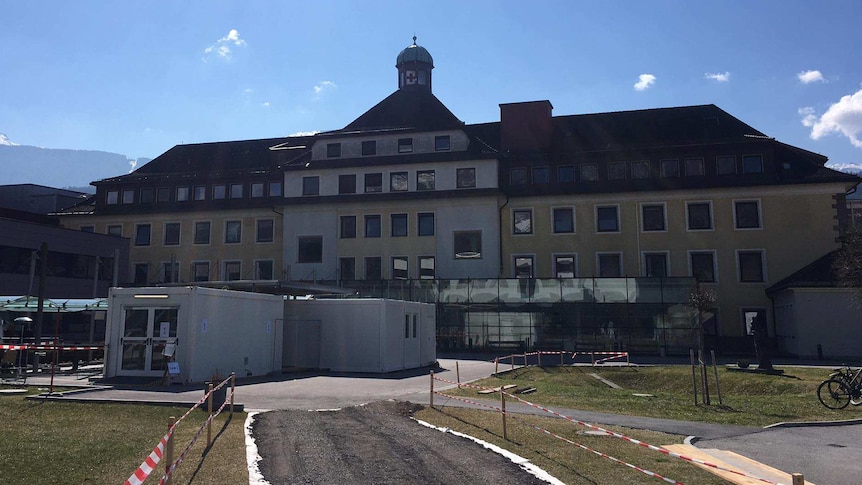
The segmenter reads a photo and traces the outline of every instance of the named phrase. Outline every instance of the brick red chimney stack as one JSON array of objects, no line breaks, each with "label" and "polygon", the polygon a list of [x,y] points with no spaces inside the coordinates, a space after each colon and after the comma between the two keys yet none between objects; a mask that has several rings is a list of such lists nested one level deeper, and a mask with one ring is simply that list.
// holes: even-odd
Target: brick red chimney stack
[{"label": "brick red chimney stack", "polygon": [[542,150],[550,147],[553,127],[552,122],[552,111],[553,107],[548,100],[500,104],[501,118],[501,147],[504,151],[511,150]]}]

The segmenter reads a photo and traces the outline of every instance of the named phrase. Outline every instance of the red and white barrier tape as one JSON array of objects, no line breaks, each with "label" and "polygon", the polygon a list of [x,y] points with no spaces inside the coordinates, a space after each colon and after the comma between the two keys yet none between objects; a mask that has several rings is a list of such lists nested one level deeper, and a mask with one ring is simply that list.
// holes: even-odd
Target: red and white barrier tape
[{"label": "red and white barrier tape", "polygon": [[171,428],[160,441],[151,453],[131,476],[126,480],[124,485],[141,485],[157,466],[161,459],[164,453],[167,441],[172,433],[174,428]]},{"label": "red and white barrier tape", "polygon": [[735,470],[726,468],[719,465],[683,455],[621,434],[564,415],[539,405],[530,402],[512,394],[501,391],[508,396],[518,401],[574,423],[595,430],[603,432],[609,435],[651,450],[656,451],[675,458],[732,473],[773,485],[783,485],[779,482],[775,482],[759,477]]},{"label": "red and white barrier tape", "polygon": [[102,350],[105,346],[65,346],[43,345],[12,345],[4,344],[0,346],[0,350],[61,350],[65,351],[84,350]]}]

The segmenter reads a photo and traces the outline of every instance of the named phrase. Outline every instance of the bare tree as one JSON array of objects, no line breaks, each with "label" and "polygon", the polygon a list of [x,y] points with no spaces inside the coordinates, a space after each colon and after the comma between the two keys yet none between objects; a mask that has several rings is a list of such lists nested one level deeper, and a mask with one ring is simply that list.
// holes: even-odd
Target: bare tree
[{"label": "bare tree", "polygon": [[862,304],[862,231],[856,228],[850,228],[842,236],[842,247],[838,250],[833,259],[833,271],[837,279],[837,283],[843,287],[859,289],[855,293],[857,303]]}]

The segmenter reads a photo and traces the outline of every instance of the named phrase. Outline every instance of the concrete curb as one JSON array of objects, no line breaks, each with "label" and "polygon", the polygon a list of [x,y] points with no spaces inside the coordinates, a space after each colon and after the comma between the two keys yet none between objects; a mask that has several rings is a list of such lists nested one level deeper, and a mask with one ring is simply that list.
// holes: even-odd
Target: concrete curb
[{"label": "concrete curb", "polygon": [[806,427],[829,426],[837,426],[862,424],[862,418],[855,418],[846,420],[824,421],[793,422],[781,422],[769,425],[763,427],[763,429],[780,428]]},{"label": "concrete curb", "polygon": [[[173,407],[183,407],[190,408],[198,402],[168,401],[123,399],[101,399],[81,398],[67,397],[55,394],[56,395],[38,395],[28,396],[24,399],[38,401],[56,401],[86,403],[99,403],[134,404]],[[244,404],[240,403],[234,403],[234,411],[244,412]]]}]

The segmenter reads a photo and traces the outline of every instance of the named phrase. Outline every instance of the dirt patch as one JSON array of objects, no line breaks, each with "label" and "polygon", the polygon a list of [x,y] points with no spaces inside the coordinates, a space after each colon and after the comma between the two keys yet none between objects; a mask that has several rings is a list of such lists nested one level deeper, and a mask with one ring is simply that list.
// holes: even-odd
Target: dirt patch
[{"label": "dirt patch", "polygon": [[545,483],[506,459],[468,440],[422,426],[410,419],[411,414],[423,407],[409,402],[383,401],[336,411],[308,411],[290,410],[267,412],[256,416],[253,431],[262,460],[259,464],[263,477],[272,484],[300,484],[363,483],[386,484],[421,483],[426,484],[483,483],[528,485]]}]

